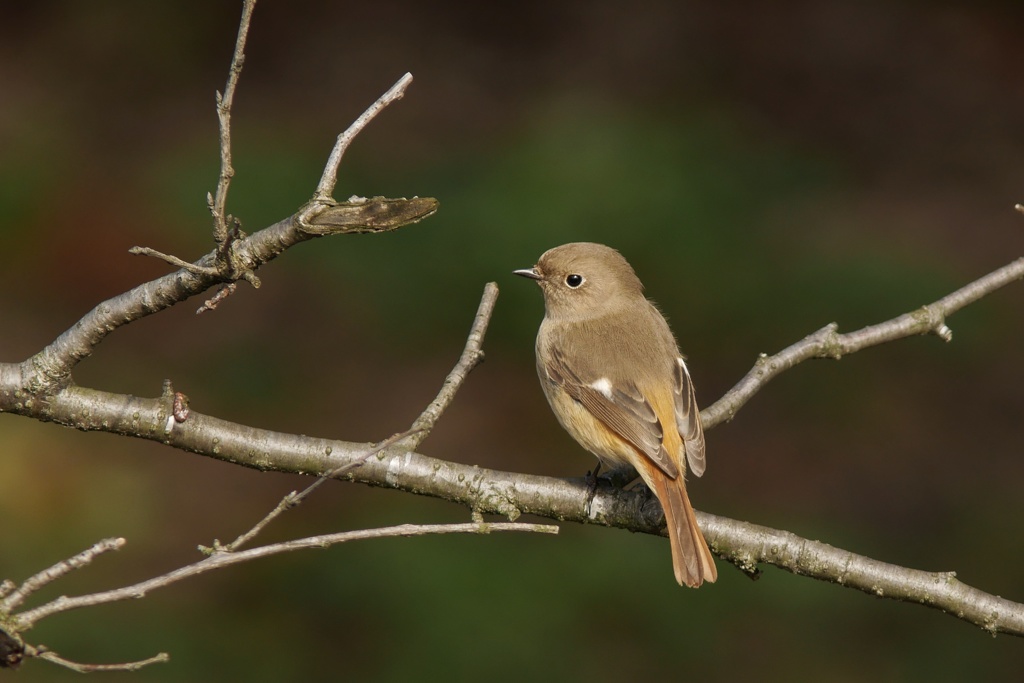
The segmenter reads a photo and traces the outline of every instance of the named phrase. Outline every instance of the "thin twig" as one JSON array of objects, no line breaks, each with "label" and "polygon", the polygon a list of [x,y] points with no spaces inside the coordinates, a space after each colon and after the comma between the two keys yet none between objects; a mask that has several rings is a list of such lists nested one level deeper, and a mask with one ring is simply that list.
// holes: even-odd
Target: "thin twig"
[{"label": "thin twig", "polygon": [[1024,258],[1020,258],[978,279],[935,302],[887,321],[845,334],[837,334],[837,324],[832,323],[772,356],[762,354],[747,375],[721,398],[700,413],[704,428],[709,429],[721,422],[731,420],[742,406],[768,382],[783,372],[810,358],[829,358],[838,359],[853,352],[906,337],[931,333],[947,341],[952,340],[952,330],[944,323],[947,317],[980,298],[1024,277]]},{"label": "thin twig", "polygon": [[37,608],[18,614],[14,618],[21,631],[29,629],[45,617],[68,610],[129,599],[141,598],[151,591],[209,571],[252,560],[294,550],[314,548],[324,548],[344,542],[377,538],[417,536],[456,533],[525,532],[558,534],[558,527],[553,525],[514,523],[461,523],[459,524],[407,525],[326,534],[267,545],[232,553],[217,553],[168,573],[125,587],[108,591],[75,597],[62,596]]},{"label": "thin twig", "polygon": [[[195,275],[223,279],[245,279],[258,289],[259,281],[252,269],[239,266],[240,260],[234,258],[234,245],[237,237],[244,236],[238,229],[237,222],[226,214],[227,195],[234,172],[231,157],[231,144],[230,121],[234,94],[244,61],[244,49],[256,0],[244,0],[235,47],[224,92],[216,92],[216,99],[219,128],[219,142],[221,165],[215,196],[207,194],[207,203],[214,219],[213,237],[217,246],[212,266],[201,266],[147,247],[132,247],[129,253],[155,257]],[[224,298],[230,294],[221,290],[219,298],[212,299],[197,312],[213,309]]]},{"label": "thin twig", "polygon": [[337,179],[337,174],[343,155],[352,141],[365,127],[374,118],[387,106],[393,102],[402,98],[408,86],[413,80],[411,73],[406,73],[385,93],[377,100],[339,136],[326,164],[322,177],[313,196],[313,201],[329,201],[333,194]]},{"label": "thin twig", "polygon": [[55,580],[60,578],[74,570],[85,566],[92,562],[100,554],[120,549],[127,542],[122,538],[108,538],[96,543],[91,547],[36,574],[23,582],[21,586],[12,592],[0,602],[0,614],[8,614],[25,601],[31,594]]},{"label": "thin twig", "polygon": [[237,287],[237,282],[230,282],[223,286],[216,292],[214,296],[206,300],[203,305],[196,310],[196,315],[201,314],[207,311],[215,310],[221,302],[236,291]]},{"label": "thin twig", "polygon": [[301,492],[291,492],[282,499],[275,508],[250,529],[226,546],[222,546],[215,540],[212,548],[200,547],[205,552],[234,552],[257,535],[272,521],[282,513],[295,507],[328,479],[337,478],[364,464],[368,459],[380,453],[396,443],[408,438],[410,442],[407,449],[415,449],[429,433],[449,405],[471,371],[483,358],[482,344],[496,303],[498,292],[497,285],[493,282],[486,285],[461,357],[456,365],[446,378],[438,395],[408,430],[393,435],[377,444],[365,453],[346,463],[325,473]]},{"label": "thin twig", "polygon": [[415,433],[417,429],[413,427],[408,430],[397,433],[383,440],[370,449],[363,455],[328,472],[322,475],[304,490],[293,497],[293,505],[298,505],[311,493],[322,484],[325,480],[338,477],[362,465],[368,460],[405,438]]},{"label": "thin twig", "polygon": [[203,266],[188,262],[175,256],[162,253],[154,249],[147,247],[134,246],[129,249],[129,253],[136,255],[142,255],[157,258],[177,267],[186,270],[191,273],[203,276],[215,276],[219,275],[219,270],[213,267]]},{"label": "thin twig", "polygon": [[252,14],[256,0],[244,0],[243,9],[228,77],[224,92],[216,94],[220,146],[221,166],[216,192],[210,206],[214,219],[214,240],[219,245],[224,245],[228,242],[229,222],[226,212],[226,205],[228,190],[234,173],[231,156],[230,121],[234,94],[244,61],[244,51]]},{"label": "thin twig", "polygon": [[27,647],[26,655],[42,659],[80,673],[86,673],[116,671],[137,671],[149,665],[156,663],[168,662],[171,658],[168,654],[163,652],[144,660],[111,664],[85,664],[66,659],[51,650],[37,646],[31,652]]},{"label": "thin twig", "polygon": [[446,378],[438,395],[412,425],[412,435],[408,441],[410,449],[416,449],[430,433],[443,413],[448,408],[470,372],[484,359],[482,344],[495,306],[499,291],[495,283],[491,282],[486,285],[465,346],[459,361]]},{"label": "thin twig", "polygon": [[326,480],[339,476],[362,465],[365,461],[389,447],[398,441],[410,435],[413,430],[408,430],[392,436],[380,442],[370,449],[363,455],[320,476],[317,480],[300,492],[293,491],[284,497],[274,509],[249,530],[226,546],[222,546],[215,540],[212,548],[199,547],[202,552],[235,552],[243,545],[249,542],[280,514],[297,506]]}]

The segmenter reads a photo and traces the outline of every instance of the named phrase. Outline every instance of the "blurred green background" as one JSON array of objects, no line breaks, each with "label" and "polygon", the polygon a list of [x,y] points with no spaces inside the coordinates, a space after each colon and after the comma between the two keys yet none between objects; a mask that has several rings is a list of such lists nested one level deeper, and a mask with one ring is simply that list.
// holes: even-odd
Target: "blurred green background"
[{"label": "blurred green background", "polygon": [[[543,312],[539,291],[510,274],[552,246],[575,239],[607,242],[624,251],[676,329],[705,406],[733,385],[761,352],[774,352],[833,320],[848,332],[928,303],[1022,253],[1024,219],[1012,209],[1024,196],[1023,6],[1017,2],[519,2],[263,2],[257,8],[234,113],[235,179],[228,206],[250,232],[289,215],[311,195],[335,136],[406,70],[416,77],[406,97],[375,120],[346,154],[336,195],[437,196],[442,210],[428,221],[392,234],[335,238],[300,245],[260,271],[260,291],[244,286],[218,311],[196,318],[196,300],[117,331],[74,374],[80,385],[153,397],[169,377],[199,411],[250,425],[350,440],[377,440],[406,427],[433,395],[459,354],[485,281],[495,280],[503,290],[485,346],[487,355],[422,451],[444,459],[515,471],[578,477],[593,464],[553,420],[533,373],[532,339]],[[1006,680],[1019,675],[1024,642],[985,633],[933,610],[885,601],[767,568],[756,584],[722,563],[720,583],[695,592],[675,586],[665,540],[566,524],[558,537],[505,535],[373,541],[276,558],[183,583],[136,602],[52,617],[29,634],[67,657],[90,662],[121,661],[169,650],[173,661],[138,674],[146,680],[619,680],[636,679]],[[214,188],[218,163],[213,95],[226,79],[240,2],[5,2],[0,12],[0,359],[20,362],[101,301],[168,270],[161,263],[127,254],[137,244],[193,259],[211,248],[205,193]],[[928,570],[956,570],[963,581],[995,594],[1024,601],[1021,530],[1024,286],[1014,285],[953,316],[954,343],[916,337],[833,362],[806,363],[769,385],[732,422],[708,433],[708,474],[690,487],[697,508],[785,529],[885,561]],[[65,580],[38,599],[122,585],[197,559],[195,545],[234,537],[305,480],[247,470],[156,445],[0,415],[0,576],[18,580],[107,536],[127,536],[128,547]],[[267,539],[391,524],[466,520],[467,510],[421,497],[339,483],[328,487],[269,531]],[[19,673],[24,681],[78,680],[75,674],[32,662]]]}]

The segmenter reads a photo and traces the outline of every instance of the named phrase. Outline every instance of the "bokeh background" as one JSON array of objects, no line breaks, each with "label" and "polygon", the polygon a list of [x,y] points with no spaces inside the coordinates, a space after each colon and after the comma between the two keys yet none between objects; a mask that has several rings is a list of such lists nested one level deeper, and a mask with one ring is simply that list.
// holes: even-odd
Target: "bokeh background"
[{"label": "bokeh background", "polygon": [[[195,317],[199,299],[117,331],[74,373],[79,384],[152,397],[169,377],[198,411],[265,428],[370,442],[405,428],[434,394],[459,353],[485,281],[497,280],[502,292],[480,366],[422,451],[442,458],[514,471],[578,477],[593,464],[552,419],[533,374],[532,340],[543,309],[537,288],[510,275],[553,245],[576,240],[605,241],[625,252],[675,327],[705,405],[733,386],[761,352],[774,352],[833,320],[847,331],[910,311],[1017,257],[1024,243],[1024,218],[1012,209],[1024,196],[1024,6],[1011,1],[535,2],[264,2],[258,5],[234,113],[235,179],[228,206],[250,232],[289,215],[311,195],[334,137],[406,70],[416,77],[405,99],[389,108],[358,138],[343,162],[337,195],[437,196],[442,210],[424,223],[391,234],[334,238],[300,245],[260,271],[260,291],[245,286],[215,313]],[[558,537],[510,535],[375,541],[280,557],[189,581],[136,602],[52,617],[30,634],[70,659],[118,662],[169,650],[173,661],[138,674],[146,680],[724,680],[1008,680],[1020,674],[1024,642],[985,633],[933,610],[877,599],[768,568],[756,583],[720,563],[720,583],[694,592],[674,585],[665,540],[567,524]],[[192,259],[211,248],[205,193],[214,188],[218,162],[213,92],[224,85],[240,2],[4,2],[0,10],[0,359],[17,362],[31,355],[100,301],[167,271],[161,263],[127,254],[138,243]],[[730,423],[708,433],[708,474],[690,488],[697,508],[780,528],[890,562],[928,570],[955,570],[969,585],[1024,601],[1022,286],[1014,285],[952,317],[953,343],[917,337],[834,361],[809,362],[774,381]],[[130,544],[39,597],[119,586],[196,559],[195,545],[233,537],[305,480],[248,470],[149,443],[71,430],[4,414],[0,418],[0,575],[18,580],[105,537],[124,535]],[[340,484],[327,487],[269,531],[267,539],[399,523],[465,520],[465,509],[411,495]],[[18,674],[25,681],[78,680],[70,672],[31,662]]]}]

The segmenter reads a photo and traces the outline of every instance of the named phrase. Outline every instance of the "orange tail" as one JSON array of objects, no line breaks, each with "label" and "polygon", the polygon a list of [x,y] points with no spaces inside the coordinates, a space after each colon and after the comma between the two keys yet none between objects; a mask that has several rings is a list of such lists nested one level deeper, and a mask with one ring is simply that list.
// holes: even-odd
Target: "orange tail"
[{"label": "orange tail", "polygon": [[713,557],[699,528],[685,489],[685,483],[682,476],[672,480],[659,471],[649,472],[653,485],[654,491],[664,510],[672,555],[675,578],[680,585],[699,587],[704,581],[715,582],[718,576]]}]

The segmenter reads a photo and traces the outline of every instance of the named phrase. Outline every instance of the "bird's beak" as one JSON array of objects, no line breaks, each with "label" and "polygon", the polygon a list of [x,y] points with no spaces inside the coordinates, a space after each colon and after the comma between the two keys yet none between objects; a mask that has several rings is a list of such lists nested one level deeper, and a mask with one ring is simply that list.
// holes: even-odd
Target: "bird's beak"
[{"label": "bird's beak", "polygon": [[536,270],[535,268],[531,268],[527,269],[521,269],[513,271],[514,274],[531,279],[536,280],[542,279],[540,274]]}]

